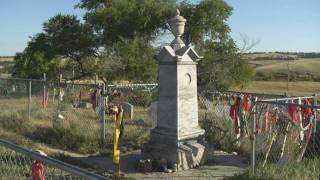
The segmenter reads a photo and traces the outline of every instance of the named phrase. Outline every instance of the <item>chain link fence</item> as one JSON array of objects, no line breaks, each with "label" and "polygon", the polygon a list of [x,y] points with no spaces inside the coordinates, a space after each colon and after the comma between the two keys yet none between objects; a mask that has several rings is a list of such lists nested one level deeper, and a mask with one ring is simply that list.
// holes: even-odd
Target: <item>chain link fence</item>
[{"label": "chain link fence", "polygon": [[[124,151],[128,150],[137,149],[145,142],[149,135],[149,131],[156,123],[151,119],[152,113],[156,110],[152,102],[156,100],[157,92],[157,84],[130,84],[120,85],[86,84],[62,82],[50,82],[42,80],[16,79],[0,79],[0,108],[4,110],[0,114],[0,128],[11,133],[14,133],[34,141],[50,145],[61,149],[83,153],[92,153],[103,152],[110,153],[113,139],[112,137],[114,126],[114,115],[107,112],[108,105],[115,105],[122,104],[125,114],[126,131],[131,133],[129,134],[125,133],[123,139],[124,147]],[[150,110],[153,106],[153,111]]]},{"label": "chain link fence", "polygon": [[316,96],[312,96],[308,97],[297,97],[277,99],[269,99],[257,101],[255,108],[255,115],[252,120],[256,126],[252,129],[254,146],[252,148],[252,157],[251,164],[253,173],[265,171],[267,170],[272,171],[281,170],[279,171],[289,177],[294,170],[298,171],[300,170],[305,171],[304,177],[317,178],[318,176],[317,172],[311,170],[314,168],[319,168],[320,147],[319,120],[317,117],[317,112],[320,108],[317,104],[317,100]]},{"label": "chain link fence", "polygon": [[87,171],[77,167],[60,161],[49,157],[44,156],[34,151],[29,150],[16,145],[6,141],[0,139],[0,171],[1,179],[12,179],[16,180],[23,179],[42,179],[38,177],[50,180],[78,180],[93,179],[97,180],[104,179],[108,179],[105,177],[91,173]]},{"label": "chain link fence", "polygon": [[[240,154],[248,158],[247,165],[251,166],[250,173],[262,174],[269,173],[281,174],[281,168],[287,176],[289,171],[299,171],[302,167],[307,166],[311,168],[319,168],[320,142],[319,120],[317,116],[319,109],[317,105],[317,96],[299,97],[289,97],[261,94],[254,94],[239,92],[220,92],[204,90],[200,89],[198,93],[199,113],[199,119],[202,126],[206,131],[206,137],[208,141],[215,144],[217,149]],[[316,171],[307,171],[311,174],[305,173],[313,177],[318,176]]]},{"label": "chain link fence", "polygon": [[[2,111],[0,115],[0,128],[3,132],[14,133],[33,140],[67,150],[83,153],[93,153],[107,151],[110,155],[113,143],[114,115],[109,113],[107,107],[121,104],[124,109],[125,132],[121,142],[122,152],[138,149],[148,140],[150,129],[156,126],[157,108],[157,84],[139,84],[109,85],[87,84],[60,82],[49,82],[42,80],[0,79],[0,107]],[[199,120],[201,127],[206,130],[206,139],[210,142],[215,144],[217,149],[229,152],[236,152],[246,157],[248,165],[251,165],[253,172],[265,167],[274,166],[288,167],[292,164],[296,165],[298,161],[313,158],[319,155],[319,123],[316,113],[318,108],[316,96],[286,98],[282,96],[236,92],[220,92],[199,88],[198,93]],[[305,120],[303,113],[307,113],[305,99],[310,103],[312,116]],[[293,120],[292,113],[297,117]],[[292,109],[294,104],[297,109]]]}]

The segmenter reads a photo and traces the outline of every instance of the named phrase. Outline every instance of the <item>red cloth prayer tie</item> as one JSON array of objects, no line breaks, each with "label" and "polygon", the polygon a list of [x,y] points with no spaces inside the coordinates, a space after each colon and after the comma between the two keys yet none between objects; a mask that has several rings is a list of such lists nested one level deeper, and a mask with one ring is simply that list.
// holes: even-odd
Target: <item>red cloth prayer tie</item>
[{"label": "red cloth prayer tie", "polygon": [[240,129],[239,118],[238,109],[240,105],[240,101],[239,101],[240,99],[234,96],[231,96],[231,98],[234,103],[235,104],[231,105],[230,109],[229,114],[235,125],[235,133],[238,134],[240,133]]},{"label": "red cloth prayer tie", "polygon": [[61,88],[58,88],[57,91],[57,95],[56,93],[57,97],[60,97],[61,92]]},{"label": "red cloth prayer tie", "polygon": [[[302,107],[302,120],[305,121],[309,119],[313,114],[312,109],[309,107]],[[311,106],[311,104],[309,100],[307,99],[303,99],[304,103],[304,105]]]},{"label": "red cloth prayer tie", "polygon": [[82,101],[83,97],[83,89],[81,87],[79,94],[79,101]]},{"label": "red cloth prayer tie", "polygon": [[91,95],[91,99],[93,110],[97,109],[96,108],[96,104],[97,106],[96,102],[97,90],[96,88]]},{"label": "red cloth prayer tie", "polygon": [[32,180],[45,180],[45,177],[44,168],[42,164],[39,160],[35,160],[35,161],[32,165]]},{"label": "red cloth prayer tie", "polygon": [[247,113],[248,111],[249,113],[250,107],[250,99],[248,95],[244,95],[242,105],[242,110]]},{"label": "red cloth prayer tie", "polygon": [[296,124],[298,121],[297,113],[298,111],[298,106],[293,104],[294,105],[290,105],[289,108],[289,112],[292,122]]},{"label": "red cloth prayer tie", "polygon": [[45,102],[44,103],[46,109],[48,106],[50,93],[50,89],[47,89],[46,95],[45,98]]},{"label": "red cloth prayer tie", "polygon": [[276,125],[279,119],[278,113],[276,112],[275,111],[272,115],[272,124],[275,125]]}]

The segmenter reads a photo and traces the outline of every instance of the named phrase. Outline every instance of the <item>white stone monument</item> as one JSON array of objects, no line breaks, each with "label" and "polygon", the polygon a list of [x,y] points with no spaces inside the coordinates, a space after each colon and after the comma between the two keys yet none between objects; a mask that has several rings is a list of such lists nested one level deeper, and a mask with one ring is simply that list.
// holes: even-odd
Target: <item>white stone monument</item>
[{"label": "white stone monument", "polygon": [[198,120],[197,84],[197,61],[202,58],[196,53],[192,47],[186,46],[180,37],[184,32],[184,28],[186,21],[177,9],[177,15],[168,21],[172,32],[175,37],[170,46],[165,46],[160,52],[157,57],[159,68],[159,81],[158,79],[159,92],[157,110],[157,124],[155,128],[151,130],[151,140],[142,147],[142,154],[146,157],[152,158],[155,162],[158,159],[165,159],[168,163],[168,168],[176,168],[179,170],[183,170],[195,167],[202,164],[208,159],[213,158],[213,147],[203,141],[204,130],[199,127]]}]

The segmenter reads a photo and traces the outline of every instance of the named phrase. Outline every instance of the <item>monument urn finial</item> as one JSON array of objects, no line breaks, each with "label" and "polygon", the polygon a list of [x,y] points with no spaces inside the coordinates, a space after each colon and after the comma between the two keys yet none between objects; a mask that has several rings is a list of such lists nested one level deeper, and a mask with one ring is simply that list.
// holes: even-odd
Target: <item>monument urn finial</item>
[{"label": "monument urn finial", "polygon": [[177,8],[176,16],[175,16],[168,20],[168,23],[170,27],[172,33],[175,37],[176,38],[172,41],[171,45],[175,51],[176,50],[179,49],[185,46],[184,42],[181,40],[181,36],[183,35],[185,27],[186,19],[184,17],[180,16],[180,12]]}]

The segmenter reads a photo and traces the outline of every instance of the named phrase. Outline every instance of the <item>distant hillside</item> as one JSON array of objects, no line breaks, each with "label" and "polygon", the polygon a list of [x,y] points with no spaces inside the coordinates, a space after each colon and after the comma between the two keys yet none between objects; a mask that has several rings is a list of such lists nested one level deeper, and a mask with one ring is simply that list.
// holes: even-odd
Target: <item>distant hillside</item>
[{"label": "distant hillside", "polygon": [[251,53],[246,53],[245,55],[248,59],[253,60],[296,60],[302,58],[306,59],[309,58],[320,58],[320,53],[313,53],[295,52],[253,52]]},{"label": "distant hillside", "polygon": [[[319,69],[320,65],[320,58],[301,58],[299,59],[287,61],[279,60],[251,60],[249,61],[252,66],[255,67],[257,73],[256,75],[256,79],[259,80],[287,80],[288,75],[287,77],[288,70],[289,68],[290,80],[297,81],[303,80],[304,81],[320,81],[320,73]],[[288,63],[289,61],[289,65],[288,67]]]},{"label": "distant hillside", "polygon": [[7,75],[12,73],[13,65],[13,61],[14,57],[12,56],[0,56],[0,73],[1,77],[4,76],[9,76]]},{"label": "distant hillside", "polygon": [[11,62],[13,61],[14,57],[12,56],[0,56],[0,62],[6,61]]}]

